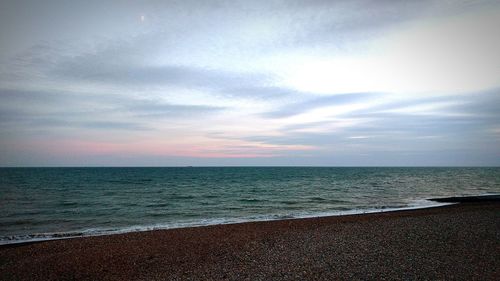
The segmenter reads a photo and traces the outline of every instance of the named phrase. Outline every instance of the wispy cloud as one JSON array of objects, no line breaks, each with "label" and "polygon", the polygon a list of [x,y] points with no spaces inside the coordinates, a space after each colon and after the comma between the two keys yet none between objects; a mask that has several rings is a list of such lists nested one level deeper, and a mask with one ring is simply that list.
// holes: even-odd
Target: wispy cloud
[{"label": "wispy cloud", "polygon": [[380,95],[372,93],[348,93],[344,94],[338,94],[329,96],[315,97],[310,98],[305,101],[290,104],[282,107],[277,110],[265,113],[264,114],[265,117],[276,118],[280,118],[287,117],[303,113],[313,109],[335,105],[348,104],[360,101],[364,101],[375,98]]},{"label": "wispy cloud", "polygon": [[84,95],[72,93],[5,90],[0,89],[0,125],[8,125],[23,128],[38,128],[63,127],[108,130],[112,129],[133,131],[140,130],[153,129],[149,120],[189,118],[197,118],[225,109],[221,107],[198,105],[179,105],[166,103],[158,100],[112,95]]},{"label": "wispy cloud", "polygon": [[266,76],[255,74],[242,74],[192,67],[171,65],[155,66],[136,66],[127,64],[121,65],[119,64],[115,65],[100,61],[88,62],[87,58],[81,58],[69,64],[57,67],[54,72],[55,76],[70,79],[75,79],[98,83],[105,83],[138,86],[156,86],[167,85],[217,90],[234,88],[244,86],[264,84]]}]

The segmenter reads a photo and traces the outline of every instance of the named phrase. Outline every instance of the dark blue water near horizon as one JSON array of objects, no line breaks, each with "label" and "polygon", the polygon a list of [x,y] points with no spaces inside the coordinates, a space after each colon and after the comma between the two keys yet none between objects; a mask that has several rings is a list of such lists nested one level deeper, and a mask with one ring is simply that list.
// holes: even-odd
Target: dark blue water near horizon
[{"label": "dark blue water near horizon", "polygon": [[250,221],[319,216],[435,205],[426,199],[438,197],[495,194],[500,194],[500,168],[394,168],[306,167],[184,167],[152,168],[0,168],[0,244],[63,237],[107,234],[134,231]]}]

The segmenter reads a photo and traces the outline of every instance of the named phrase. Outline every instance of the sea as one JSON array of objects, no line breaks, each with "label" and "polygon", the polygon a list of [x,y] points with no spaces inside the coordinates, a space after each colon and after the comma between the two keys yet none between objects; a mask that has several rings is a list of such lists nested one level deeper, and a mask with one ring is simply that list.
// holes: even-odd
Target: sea
[{"label": "sea", "polygon": [[0,244],[121,233],[150,230],[245,222],[363,213],[436,206],[441,204],[426,199],[442,197],[500,194],[500,168],[485,168],[367,167],[178,167],[117,168],[0,168]]}]

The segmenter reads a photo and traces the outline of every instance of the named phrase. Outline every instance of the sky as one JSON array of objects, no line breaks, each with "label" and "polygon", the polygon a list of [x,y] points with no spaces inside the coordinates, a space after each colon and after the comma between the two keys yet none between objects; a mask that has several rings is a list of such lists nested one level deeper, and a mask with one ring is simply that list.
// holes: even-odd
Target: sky
[{"label": "sky", "polygon": [[500,166],[500,1],[328,1],[324,0],[178,1],[47,1],[2,0],[0,7],[0,166],[225,166],[230,165],[377,166]]}]

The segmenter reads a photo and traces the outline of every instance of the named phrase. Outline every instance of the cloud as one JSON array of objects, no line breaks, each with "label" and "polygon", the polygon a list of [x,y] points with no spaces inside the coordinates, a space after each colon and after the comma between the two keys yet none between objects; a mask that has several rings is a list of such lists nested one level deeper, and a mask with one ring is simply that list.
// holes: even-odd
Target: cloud
[{"label": "cloud", "polygon": [[63,64],[54,71],[54,75],[70,79],[82,80],[90,82],[107,83],[118,85],[152,86],[163,85],[170,85],[190,88],[217,89],[235,88],[242,85],[262,84],[266,79],[263,75],[253,74],[240,74],[221,71],[184,66],[169,65],[163,66],[140,66],[127,64],[125,65],[119,65],[108,64],[107,61],[92,61],[92,58],[81,58],[68,64]]},{"label": "cloud", "polygon": [[221,91],[221,92],[229,97],[259,99],[268,99],[287,98],[293,96],[300,96],[305,94],[293,90],[279,87],[265,86],[248,86],[244,87],[240,86],[235,88],[228,88]]},{"label": "cloud", "polygon": [[[500,96],[497,89],[490,91],[458,96],[451,102],[435,111],[413,112],[405,112],[405,109],[413,105],[430,108],[435,104],[441,104],[448,99],[442,97],[417,99],[409,101],[388,102],[384,104],[348,112],[327,120],[311,122],[296,123],[282,126],[273,134],[257,134],[242,137],[244,141],[259,142],[274,145],[303,145],[316,147],[318,151],[334,151],[341,150],[364,151],[392,151],[396,150],[405,151],[449,151],[467,147],[471,149],[490,149],[497,150],[500,140],[495,133],[500,123]],[[285,116],[321,106],[329,106],[330,97],[324,97],[303,104],[310,106],[296,105],[300,110],[291,109],[284,107],[283,112],[280,116]],[[218,133],[214,138],[239,138],[228,134]],[[344,101],[350,101],[350,97],[346,96]]]},{"label": "cloud", "polygon": [[429,10],[430,6],[433,6],[433,1],[406,1],[402,2],[386,1],[377,1],[376,4],[371,1],[342,1],[338,2],[333,6],[331,1],[300,1],[300,10],[308,12],[314,12],[316,16],[313,19],[309,18],[304,23],[306,27],[299,37],[295,38],[295,44],[303,46],[336,47],[339,52],[352,47],[354,42],[359,43],[368,41],[376,36],[380,36],[389,28],[395,25],[399,25],[417,18]]},{"label": "cloud", "polygon": [[329,96],[325,96],[312,98],[303,102],[293,103],[289,105],[286,105],[279,109],[274,111],[264,113],[263,116],[269,118],[282,118],[300,114],[309,111],[313,109],[335,105],[347,104],[360,101],[366,101],[367,99],[374,98],[381,95],[380,94],[370,93],[346,93],[344,94],[338,94]]},{"label": "cloud", "polygon": [[88,129],[105,130],[113,129],[120,130],[146,130],[152,129],[150,119],[157,120],[163,118],[177,119],[196,118],[223,110],[223,107],[218,107],[199,105],[193,105],[171,104],[158,100],[140,98],[123,95],[107,95],[91,94],[85,95],[72,93],[36,91],[24,91],[0,89],[0,124],[13,126],[28,130],[37,130],[41,128],[54,127],[88,128]]},{"label": "cloud", "polygon": [[130,103],[124,110],[131,112],[134,116],[143,117],[170,118],[183,118],[203,115],[204,114],[216,113],[217,112],[226,109],[223,107],[212,106],[198,105],[178,105],[163,103],[159,101],[149,100],[140,100],[133,103]]}]

